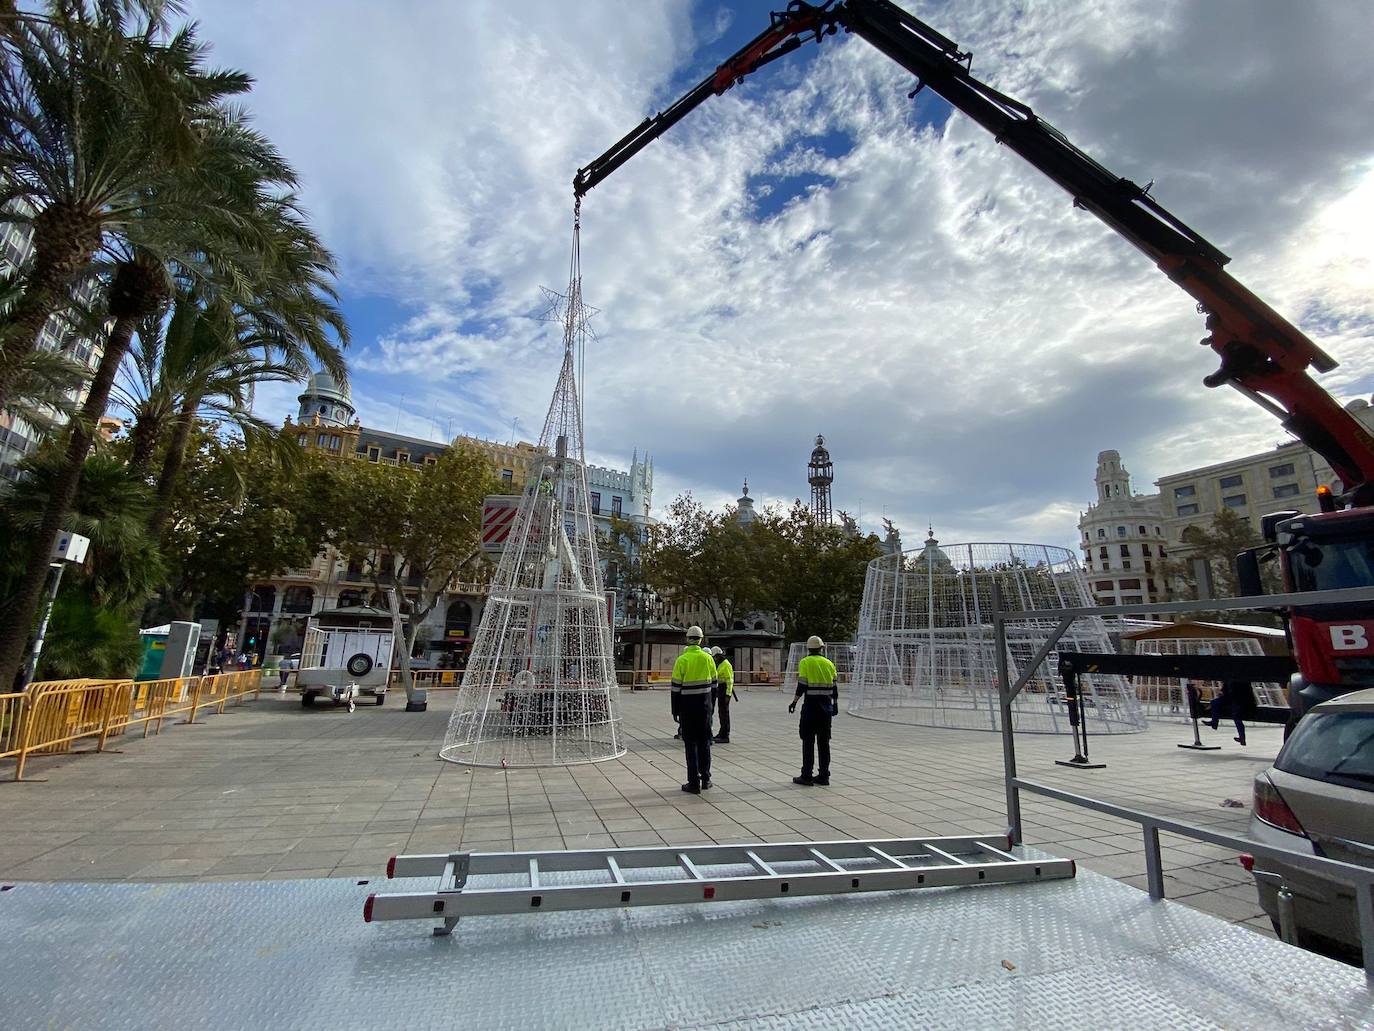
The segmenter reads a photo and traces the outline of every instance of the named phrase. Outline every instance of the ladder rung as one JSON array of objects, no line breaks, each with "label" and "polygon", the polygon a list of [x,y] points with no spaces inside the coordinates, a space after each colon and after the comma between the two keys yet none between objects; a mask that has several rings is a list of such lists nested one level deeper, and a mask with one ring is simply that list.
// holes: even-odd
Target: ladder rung
[{"label": "ladder rung", "polygon": [[614,881],[618,884],[623,884],[627,883],[618,864],[613,856],[607,856],[607,865]]},{"label": "ladder rung", "polygon": [[693,879],[704,880],[704,876],[685,853],[678,853],[679,864]]},{"label": "ladder rung", "polygon": [[848,872],[846,868],[826,856],[817,849],[813,848],[808,850],[816,859],[821,864],[829,867],[833,870],[839,872]]},{"label": "ladder rung", "polygon": [[1016,861],[1017,857],[1009,852],[999,849],[984,842],[979,841],[976,846],[981,850],[1008,861]]},{"label": "ladder rung", "polygon": [[756,869],[763,874],[767,876],[777,876],[776,872],[770,865],[765,862],[753,851],[747,851],[746,856]]},{"label": "ladder rung", "polygon": [[931,853],[955,865],[969,865],[967,861],[941,849],[933,845],[928,844],[924,847]]},{"label": "ladder rung", "polygon": [[867,849],[877,857],[893,865],[899,869],[910,869],[911,867],[907,864],[876,847],[871,846]]},{"label": "ladder rung", "polygon": [[535,859],[529,859],[529,879],[531,888],[539,888],[540,886],[538,861]]}]

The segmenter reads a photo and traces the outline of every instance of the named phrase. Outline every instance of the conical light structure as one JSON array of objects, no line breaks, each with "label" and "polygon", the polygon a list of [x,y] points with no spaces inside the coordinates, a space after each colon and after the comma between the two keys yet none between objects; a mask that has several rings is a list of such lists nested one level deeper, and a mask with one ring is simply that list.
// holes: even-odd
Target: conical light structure
[{"label": "conical light structure", "polygon": [[576,364],[587,334],[575,225],[572,270],[568,293],[563,297],[564,350],[561,370],[540,438],[541,451],[530,472],[507,544],[496,570],[440,756],[446,760],[478,766],[521,767],[577,764],[608,760],[625,753],[612,649],[612,638],[587,485]]}]

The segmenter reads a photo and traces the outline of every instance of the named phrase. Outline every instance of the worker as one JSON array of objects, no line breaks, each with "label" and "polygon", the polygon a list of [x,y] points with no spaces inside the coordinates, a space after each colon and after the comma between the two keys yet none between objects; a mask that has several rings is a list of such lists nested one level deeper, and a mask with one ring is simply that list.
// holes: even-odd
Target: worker
[{"label": "worker", "polygon": [[716,663],[717,675],[716,697],[719,716],[719,730],[713,741],[717,744],[730,744],[730,706],[733,696],[733,667],[720,647],[712,647],[712,656]]},{"label": "worker", "polygon": [[680,787],[685,793],[697,794],[711,787],[711,755],[713,702],[716,684],[716,666],[710,654],[702,649],[703,632],[699,626],[691,626],[686,633],[687,647],[674,664],[671,685],[672,712],[679,724],[679,732],[683,741],[688,780]]},{"label": "worker", "polygon": [[[836,669],[833,663],[823,655],[824,643],[820,637],[812,635],[807,642],[807,655],[799,661],[796,693],[788,711],[795,712],[798,702],[803,705],[798,729],[802,740],[802,768],[800,776],[793,777],[793,783],[805,786],[828,786],[830,770],[830,743],[832,718],[838,713],[838,695]],[[816,773],[813,778],[813,763],[818,758]]]}]

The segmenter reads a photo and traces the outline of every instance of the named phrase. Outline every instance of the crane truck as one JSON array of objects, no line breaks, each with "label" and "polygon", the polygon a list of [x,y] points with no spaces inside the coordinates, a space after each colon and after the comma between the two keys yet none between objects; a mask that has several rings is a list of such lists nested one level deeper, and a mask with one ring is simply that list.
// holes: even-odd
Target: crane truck
[{"label": "crane truck", "polygon": [[[1279,418],[1284,426],[1328,463],[1340,481],[1339,491],[1321,487],[1315,512],[1278,511],[1261,520],[1265,546],[1237,555],[1238,578],[1244,595],[1262,594],[1259,561],[1277,559],[1287,592],[1374,586],[1374,436],[1311,377],[1337,367],[1334,359],[1224,269],[1230,258],[1155,200],[1148,188],[1116,175],[1081,150],[1031,109],[972,75],[972,54],[890,0],[834,0],[819,4],[793,0],[783,11],[771,13],[768,27],[672,105],[645,120],[576,174],[573,185],[577,201],[709,98],[723,94],[753,72],[811,42],[820,43],[842,31],[865,40],[916,77],[911,96],[929,88],[1069,193],[1076,208],[1086,209],[1155,262],[1158,268],[1194,299],[1208,331],[1201,342],[1216,351],[1221,365],[1203,381],[1207,387],[1231,386]],[[1374,604],[1318,604],[1283,610],[1298,671],[1289,685],[1293,719],[1321,700],[1374,684]]]}]

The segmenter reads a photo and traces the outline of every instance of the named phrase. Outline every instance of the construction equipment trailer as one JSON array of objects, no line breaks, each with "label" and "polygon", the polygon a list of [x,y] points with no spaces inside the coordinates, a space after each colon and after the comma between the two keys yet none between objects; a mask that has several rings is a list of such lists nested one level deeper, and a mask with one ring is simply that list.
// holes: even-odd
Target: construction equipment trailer
[{"label": "construction equipment trailer", "polygon": [[[1237,557],[1243,595],[1263,594],[1258,562],[1277,558],[1286,591],[1299,592],[1374,586],[1374,436],[1308,374],[1330,372],[1338,363],[1225,270],[1229,257],[1150,196],[1150,189],[1113,174],[1026,106],[972,75],[972,54],[889,0],[833,0],[820,4],[794,0],[761,33],[671,106],[644,121],[576,174],[572,187],[577,201],[710,97],[721,95],[755,71],[813,41],[819,43],[843,30],[867,41],[916,77],[912,97],[925,88],[933,91],[1069,193],[1075,206],[1090,212],[1151,259],[1160,270],[1190,295],[1206,318],[1206,343],[1220,356],[1220,367],[1203,381],[1209,388],[1228,384],[1279,418],[1287,429],[1325,459],[1342,482],[1339,496],[1328,487],[1319,491],[1317,513],[1275,512],[1262,521],[1266,545]],[[1278,609],[1287,624],[1298,669],[1289,686],[1294,719],[1311,706],[1343,692],[1374,686],[1374,604],[1348,603]]]}]

